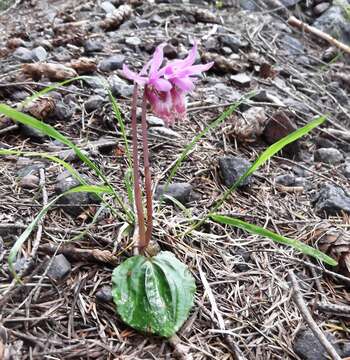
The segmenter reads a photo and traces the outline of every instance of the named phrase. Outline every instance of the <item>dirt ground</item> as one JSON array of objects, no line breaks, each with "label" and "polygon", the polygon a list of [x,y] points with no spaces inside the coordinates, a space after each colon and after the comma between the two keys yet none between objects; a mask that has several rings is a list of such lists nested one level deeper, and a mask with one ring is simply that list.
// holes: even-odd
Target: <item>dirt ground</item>
[{"label": "dirt ground", "polygon": [[[16,283],[11,277],[7,261],[12,245],[47,201],[54,197],[63,172],[62,166],[41,159],[14,155],[0,157],[0,344],[5,359],[176,359],[282,359],[317,359],[323,358],[324,349],[312,335],[305,336],[307,325],[293,299],[293,287],[287,272],[292,271],[297,277],[303,297],[315,321],[344,359],[350,355],[349,301],[350,271],[350,211],[349,188],[350,151],[349,56],[337,53],[320,39],[293,30],[277,10],[244,11],[235,3],[198,1],[194,4],[175,1],[154,3],[130,0],[130,13],[116,16],[114,28],[105,23],[107,6],[97,1],[37,1],[19,2],[0,16],[0,97],[2,103],[16,106],[26,97],[55,81],[23,73],[22,64],[46,62],[70,65],[74,59],[88,58],[95,67],[83,73],[104,78],[110,82],[125,119],[128,139],[130,131],[130,84],[114,85],[113,75],[122,77],[120,64],[112,71],[100,64],[113,55],[121,55],[132,69],[140,68],[160,42],[167,41],[166,57],[184,56],[196,38],[202,62],[215,61],[215,67],[198,81],[195,91],[188,96],[188,118],[170,129],[151,125],[151,164],[155,185],[164,183],[185,146],[231,104],[246,94],[250,94],[230,117],[200,140],[180,167],[173,181],[192,185],[191,195],[182,207],[155,203],[153,241],[163,250],[171,251],[188,266],[196,280],[197,288],[194,308],[177,337],[186,350],[179,355],[174,342],[140,334],[123,324],[116,314],[110,295],[112,269],[132,254],[132,235],[119,208],[116,216],[92,201],[77,209],[71,203],[53,206],[22,247],[15,268],[23,274],[22,282]],[[36,100],[25,112],[37,114],[48,97],[55,108],[53,117],[40,113],[43,118],[85,150],[125,199],[124,175],[127,170],[125,147],[106,93],[97,83],[77,81]],[[224,156],[238,156],[251,162],[287,128],[300,127],[322,114],[327,115],[327,122],[284,152],[277,155],[251,177],[250,184],[235,191],[221,207],[220,211],[319,248],[339,260],[340,267],[330,268],[290,248],[242,231],[207,221],[201,227],[186,234],[195,221],[203,216],[225,190],[220,160]],[[0,124],[0,148],[61,154],[67,148],[50,139],[40,136],[2,117]],[[325,185],[343,189],[343,208],[321,209],[318,202]],[[64,254],[69,264],[68,274],[62,278],[47,275],[58,254]],[[85,165],[72,156],[67,160],[92,183],[100,182]],[[325,148],[340,159],[326,160],[317,151]],[[95,256],[101,250],[108,251],[108,259]],[[98,105],[92,106],[91,96],[99,96]],[[22,47],[33,52],[22,54],[15,52]]]}]

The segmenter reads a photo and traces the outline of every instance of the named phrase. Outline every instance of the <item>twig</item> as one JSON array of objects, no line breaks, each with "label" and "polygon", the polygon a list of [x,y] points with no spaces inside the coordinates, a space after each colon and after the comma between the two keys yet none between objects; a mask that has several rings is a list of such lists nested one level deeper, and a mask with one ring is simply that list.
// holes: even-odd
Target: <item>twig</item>
[{"label": "twig", "polygon": [[108,250],[90,249],[79,249],[72,245],[65,245],[61,246],[58,251],[56,246],[48,244],[43,244],[40,248],[42,251],[48,254],[62,254],[71,260],[87,262],[97,262],[109,264],[114,266],[118,264],[118,257],[114,255]]},{"label": "twig", "polygon": [[288,273],[290,279],[292,283],[292,291],[293,291],[292,295],[295,302],[301,314],[304,319],[308,324],[313,333],[318,339],[319,341],[333,360],[341,360],[341,358],[336,351],[332,345],[318,326],[307,307],[302,295],[299,285],[295,276],[292,270],[289,270]]},{"label": "twig", "polygon": [[346,305],[330,304],[329,304],[321,302],[316,304],[316,308],[321,311],[324,312],[335,314],[349,318],[350,318],[350,306]]},{"label": "twig", "polygon": [[176,334],[174,335],[168,339],[169,344],[173,347],[174,350],[173,355],[177,358],[181,360],[191,360],[194,358],[188,352],[188,347],[182,344],[181,341],[177,335]]},{"label": "twig", "polygon": [[139,165],[138,156],[137,131],[137,112],[136,114],[138,86],[135,83],[134,88],[132,102],[132,109],[131,113],[132,121],[132,141],[133,163],[134,191],[135,201],[139,234],[139,242],[138,244],[139,248],[144,248],[145,242],[145,228],[144,215],[142,207],[142,197],[140,183]]},{"label": "twig", "polygon": [[8,132],[10,132],[18,129],[18,125],[16,124],[8,126],[7,127],[0,130],[0,135],[2,135]]},{"label": "twig", "polygon": [[146,201],[147,209],[147,226],[145,242],[145,247],[147,247],[151,239],[153,226],[153,213],[152,194],[152,190],[151,175],[149,157],[149,148],[148,143],[147,126],[146,117],[147,107],[146,109],[147,103],[146,92],[144,91],[142,103],[142,134],[143,154],[144,162],[145,184]]},{"label": "twig", "polygon": [[301,30],[312,34],[326,41],[333,46],[334,46],[349,54],[350,54],[350,47],[343,43],[337,40],[331,36],[318,29],[303,22],[299,20],[296,17],[292,16],[288,19],[288,24],[292,26],[296,27]]}]

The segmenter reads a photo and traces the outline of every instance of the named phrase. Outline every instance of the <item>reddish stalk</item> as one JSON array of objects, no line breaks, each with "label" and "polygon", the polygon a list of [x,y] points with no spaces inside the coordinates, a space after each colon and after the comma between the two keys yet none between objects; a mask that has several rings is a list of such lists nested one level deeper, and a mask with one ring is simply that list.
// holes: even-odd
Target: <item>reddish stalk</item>
[{"label": "reddish stalk", "polygon": [[138,155],[137,127],[137,116],[136,112],[137,104],[138,86],[136,83],[134,86],[132,102],[131,118],[132,122],[132,142],[133,168],[134,186],[134,190],[135,204],[137,217],[139,236],[139,241],[138,245],[139,249],[143,249],[146,244],[145,229],[145,225],[143,209],[142,202],[142,196],[140,182],[139,166]]},{"label": "reddish stalk", "polygon": [[145,241],[145,247],[147,247],[150,241],[152,236],[153,224],[153,217],[152,194],[152,188],[149,155],[148,137],[147,130],[147,126],[146,117],[147,107],[146,109],[147,103],[146,92],[144,91],[142,103],[142,134],[143,156],[144,162],[145,184],[146,201],[147,211],[147,227]]}]

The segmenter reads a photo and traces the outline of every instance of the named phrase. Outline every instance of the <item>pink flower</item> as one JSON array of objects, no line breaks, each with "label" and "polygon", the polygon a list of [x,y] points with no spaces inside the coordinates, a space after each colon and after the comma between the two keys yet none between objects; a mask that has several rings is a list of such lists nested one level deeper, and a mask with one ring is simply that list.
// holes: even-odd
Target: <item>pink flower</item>
[{"label": "pink flower", "polygon": [[160,69],[164,58],[163,51],[165,44],[162,44],[157,47],[152,58],[144,67],[139,74],[130,71],[126,65],[123,66],[123,73],[128,79],[132,80],[141,86],[145,86],[145,92],[152,109],[153,113],[163,119],[167,125],[173,124],[176,119],[183,119],[186,115],[186,94],[194,89],[194,79],[190,77],[194,75],[198,75],[207,70],[214,64],[212,63],[197,65],[193,65],[195,61],[197,53],[197,47],[196,42],[186,58],[181,60],[180,59],[169,62],[167,65]]}]

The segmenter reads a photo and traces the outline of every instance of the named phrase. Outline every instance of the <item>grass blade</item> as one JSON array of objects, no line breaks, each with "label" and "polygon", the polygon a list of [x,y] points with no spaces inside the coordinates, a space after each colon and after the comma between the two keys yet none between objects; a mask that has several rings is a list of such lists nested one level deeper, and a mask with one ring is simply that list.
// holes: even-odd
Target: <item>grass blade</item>
[{"label": "grass blade", "polygon": [[269,238],[275,242],[290,246],[303,253],[304,254],[311,256],[327,264],[332,266],[336,266],[337,262],[332,258],[328,256],[322,252],[316,249],[297,240],[288,238],[275,233],[271,231],[266,229],[246,222],[239,219],[234,218],[222,215],[215,214],[211,214],[210,217],[215,222],[232,226],[242,229],[248,232],[256,235],[260,235]]},{"label": "grass blade", "polygon": [[50,137],[55,139],[71,148],[80,159],[91,169],[95,172],[97,176],[105,182],[110,188],[119,205],[124,211],[130,221],[132,222],[133,217],[129,210],[126,207],[120,196],[117,193],[106,177],[95,163],[88,158],[73,142],[50,125],[38,120],[31,116],[18,111],[4,104],[0,104],[0,112],[6,116],[18,122],[31,127]]},{"label": "grass blade", "polygon": [[236,190],[239,185],[244,182],[245,179],[251,175],[267,161],[280,151],[287,145],[295,141],[311,131],[311,130],[320,125],[326,120],[326,116],[321,116],[312,121],[303,127],[296,130],[290,134],[281,139],[267,148],[255,161],[252,165],[231,187],[220,196],[215,205],[211,211],[211,213],[216,211],[234,190]]},{"label": "grass blade", "polygon": [[43,219],[50,207],[56,203],[62,196],[67,195],[71,193],[84,192],[94,193],[100,195],[106,193],[113,194],[113,192],[109,186],[85,185],[81,185],[65,192],[56,197],[52,200],[44,207],[42,209],[28,226],[24,232],[20,235],[11,249],[9,255],[8,260],[9,268],[14,277],[18,280],[18,278],[14,268],[14,262],[16,258],[19,251],[24,243],[30,235],[38,223]]}]

